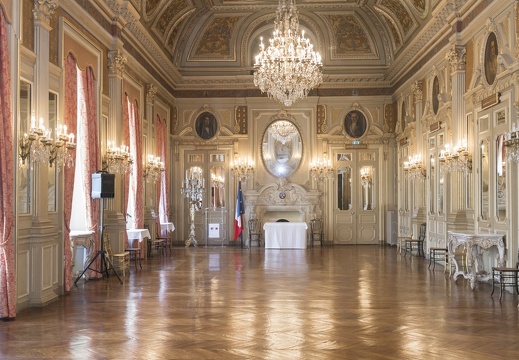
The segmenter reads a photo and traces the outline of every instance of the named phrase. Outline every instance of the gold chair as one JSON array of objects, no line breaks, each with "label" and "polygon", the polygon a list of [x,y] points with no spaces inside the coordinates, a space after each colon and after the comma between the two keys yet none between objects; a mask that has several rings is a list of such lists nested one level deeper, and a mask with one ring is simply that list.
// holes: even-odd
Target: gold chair
[{"label": "gold chair", "polygon": [[[109,257],[110,261],[113,265],[115,272],[119,271],[122,275],[124,279],[129,266],[129,252],[117,253],[113,253],[112,251],[108,233],[103,233],[103,243],[104,249]],[[111,270],[108,268],[109,264],[104,264],[107,266],[107,270]]]},{"label": "gold chair", "polygon": [[419,234],[418,238],[405,239],[404,242],[404,257],[405,257],[408,251],[411,255],[412,254],[413,248],[416,247],[418,256],[420,256],[425,257],[424,250],[424,245],[426,238],[426,223],[424,223],[420,225]]},{"label": "gold chair", "polygon": [[313,247],[315,242],[315,241],[319,241],[322,248],[324,244],[324,223],[323,219],[312,219],[310,222],[310,229],[311,227],[310,236],[310,246]]},{"label": "gold chair", "polygon": [[258,247],[261,247],[262,232],[261,231],[261,222],[257,219],[250,219],[248,223],[249,229],[248,227],[249,233],[249,246],[252,246],[252,241],[257,241],[258,243]]},{"label": "gold chair", "polygon": [[492,291],[491,296],[493,295],[495,283],[498,282],[500,285],[500,295],[499,300],[501,301],[503,293],[503,289],[506,287],[513,287],[519,296],[519,287],[518,283],[519,271],[519,250],[518,255],[517,261],[515,267],[492,267]]}]

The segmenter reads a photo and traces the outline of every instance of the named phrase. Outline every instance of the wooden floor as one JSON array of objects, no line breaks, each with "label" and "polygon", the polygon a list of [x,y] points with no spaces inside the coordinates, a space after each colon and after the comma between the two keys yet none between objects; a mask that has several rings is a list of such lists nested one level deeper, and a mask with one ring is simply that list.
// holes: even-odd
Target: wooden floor
[{"label": "wooden floor", "polygon": [[427,260],[415,257],[404,259],[394,248],[373,246],[337,246],[304,250],[279,250],[224,248],[174,248],[173,255],[144,261],[142,270],[133,269],[122,286],[113,275],[108,279],[85,282],[81,279],[70,294],[44,308],[32,308],[20,312],[14,321],[0,321],[0,359],[395,359],[519,359],[519,318],[517,296],[506,292],[501,303],[498,294],[490,297],[491,285],[480,283],[473,292],[467,281],[460,278],[456,284],[445,275],[440,265],[433,272],[427,269]]}]

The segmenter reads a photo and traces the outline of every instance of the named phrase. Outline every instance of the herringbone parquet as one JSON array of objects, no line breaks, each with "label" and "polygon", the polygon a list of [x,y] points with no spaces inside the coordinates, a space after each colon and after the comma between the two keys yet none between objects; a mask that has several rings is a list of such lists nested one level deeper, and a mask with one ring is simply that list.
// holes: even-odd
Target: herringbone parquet
[{"label": "herringbone parquet", "polygon": [[460,278],[456,284],[437,265],[435,271],[427,270],[428,260],[415,257],[404,259],[394,248],[373,246],[337,246],[304,250],[279,250],[224,248],[174,248],[171,256],[157,257],[144,261],[142,271],[133,267],[122,286],[115,277],[87,282],[80,280],[72,292],[44,308],[32,308],[20,312],[14,321],[0,322],[0,359],[351,359],[519,359],[519,319],[517,296],[506,292],[501,303],[497,296],[490,297],[490,284],[481,283],[472,291],[467,281]]}]

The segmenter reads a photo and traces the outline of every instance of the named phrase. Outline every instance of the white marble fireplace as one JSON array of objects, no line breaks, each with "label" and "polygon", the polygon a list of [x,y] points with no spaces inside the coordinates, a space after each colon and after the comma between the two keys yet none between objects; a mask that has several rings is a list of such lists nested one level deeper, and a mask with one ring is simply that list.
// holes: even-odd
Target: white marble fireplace
[{"label": "white marble fireplace", "polygon": [[267,184],[258,190],[249,190],[244,192],[245,198],[245,212],[246,220],[254,218],[259,219],[263,224],[266,222],[274,222],[280,219],[285,219],[291,222],[305,222],[309,224],[311,219],[315,218],[321,212],[319,203],[321,192],[317,190],[307,190],[300,185],[288,182],[285,178],[281,178],[275,183],[271,183]]}]

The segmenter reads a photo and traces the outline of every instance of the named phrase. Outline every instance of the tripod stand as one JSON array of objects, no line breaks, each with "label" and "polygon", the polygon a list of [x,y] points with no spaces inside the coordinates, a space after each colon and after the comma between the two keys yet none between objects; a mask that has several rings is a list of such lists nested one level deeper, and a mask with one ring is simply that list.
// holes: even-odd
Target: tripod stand
[{"label": "tripod stand", "polygon": [[[93,258],[88,264],[83,271],[76,279],[73,284],[76,285],[79,280],[85,273],[89,269],[95,272],[99,273],[108,278],[109,276],[109,269],[111,269],[119,281],[121,285],[123,282],[115,270],[114,266],[109,257],[106,250],[104,248],[104,198],[101,198],[101,213],[100,236],[100,249]],[[97,270],[90,267],[99,256],[101,257],[100,268]]]}]

